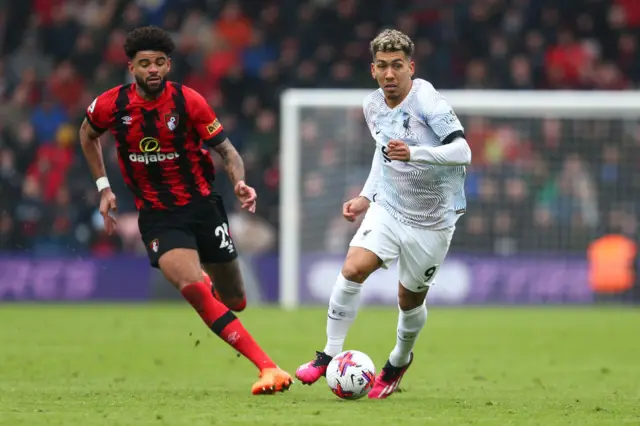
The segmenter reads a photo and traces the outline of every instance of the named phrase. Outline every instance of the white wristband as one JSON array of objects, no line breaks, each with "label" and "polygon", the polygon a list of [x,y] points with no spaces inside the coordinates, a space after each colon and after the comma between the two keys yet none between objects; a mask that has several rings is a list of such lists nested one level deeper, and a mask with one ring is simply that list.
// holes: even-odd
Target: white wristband
[{"label": "white wristband", "polygon": [[99,192],[106,188],[109,188],[110,186],[108,179],[106,176],[102,176],[104,177],[101,177],[96,180],[96,184]]}]

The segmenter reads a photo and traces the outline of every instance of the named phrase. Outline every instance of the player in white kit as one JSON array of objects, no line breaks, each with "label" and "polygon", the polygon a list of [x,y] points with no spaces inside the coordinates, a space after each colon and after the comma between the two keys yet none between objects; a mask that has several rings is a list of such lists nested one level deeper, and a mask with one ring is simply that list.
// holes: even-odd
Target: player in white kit
[{"label": "player in white kit", "polygon": [[371,273],[397,259],[399,270],[398,300],[399,314],[396,345],[370,391],[369,398],[386,398],[395,391],[413,359],[414,344],[427,319],[426,296],[448,251],[457,219],[465,212],[466,204],[464,192],[465,168],[471,161],[471,151],[464,135],[464,129],[454,112],[442,95],[427,81],[413,78],[415,67],[411,59],[415,46],[408,36],[396,30],[385,30],[370,43],[373,60],[370,72],[381,88],[364,98],[363,109],[366,122],[375,141],[375,150],[371,171],[360,196],[345,203],[342,214],[349,221],[366,212],[363,222],[352,240],[341,272],[333,288],[328,311],[326,347],[315,358],[298,369],[296,375],[303,384],[312,384],[325,374],[328,363],[341,351],[349,328],[355,319],[360,301],[361,286]]}]

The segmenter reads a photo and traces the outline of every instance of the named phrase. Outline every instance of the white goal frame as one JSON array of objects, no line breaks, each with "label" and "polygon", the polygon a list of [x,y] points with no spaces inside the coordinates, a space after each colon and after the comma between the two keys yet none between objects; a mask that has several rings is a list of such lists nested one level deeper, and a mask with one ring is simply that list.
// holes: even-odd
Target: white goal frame
[{"label": "white goal frame", "polygon": [[[301,184],[300,161],[300,108],[309,107],[360,108],[363,100],[374,89],[287,89],[281,96],[280,192],[279,305],[287,310],[299,307],[300,253],[300,198]],[[484,116],[521,117],[587,118],[640,118],[640,91],[513,91],[491,90],[442,90],[443,94],[456,113],[460,115],[478,114]]]}]

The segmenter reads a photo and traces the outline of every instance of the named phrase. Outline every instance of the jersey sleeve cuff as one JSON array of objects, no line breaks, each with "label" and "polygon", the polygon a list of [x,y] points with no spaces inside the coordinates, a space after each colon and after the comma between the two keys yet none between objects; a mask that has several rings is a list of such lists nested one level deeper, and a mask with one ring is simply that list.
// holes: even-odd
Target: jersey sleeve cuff
[{"label": "jersey sleeve cuff", "polygon": [[465,136],[463,131],[462,130],[458,130],[453,132],[443,139],[442,142],[443,145],[446,145],[454,141],[455,139],[460,138],[464,138]]},{"label": "jersey sleeve cuff", "polygon": [[206,145],[212,148],[220,144],[226,140],[227,138],[225,133],[224,130],[222,130],[214,136],[208,139],[202,141],[206,144]]},{"label": "jersey sleeve cuff", "polygon": [[360,194],[359,194],[360,196],[365,198],[369,200],[370,202],[374,202],[375,200],[375,193],[363,192]]},{"label": "jersey sleeve cuff", "polygon": [[90,126],[98,133],[104,133],[107,129],[102,128],[96,125],[91,119],[88,114],[85,114],[85,117]]}]

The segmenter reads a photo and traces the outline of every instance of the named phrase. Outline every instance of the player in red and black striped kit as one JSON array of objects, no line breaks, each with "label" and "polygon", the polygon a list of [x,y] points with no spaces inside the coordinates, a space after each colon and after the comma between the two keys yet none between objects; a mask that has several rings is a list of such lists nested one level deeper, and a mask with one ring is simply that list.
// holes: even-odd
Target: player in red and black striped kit
[{"label": "player in red and black striped kit", "polygon": [[[105,170],[99,136],[109,129],[116,140],[120,167],[127,185],[134,195],[139,213],[139,227],[152,266],[158,268],[194,308],[209,328],[260,368],[260,380],[251,388],[254,394],[271,393],[288,389],[292,382],[290,375],[279,368],[262,350],[232,312],[243,310],[246,302],[236,250],[229,232],[227,216],[221,198],[213,189],[214,167],[207,146],[217,151],[223,159],[225,168],[243,208],[254,213],[256,205],[256,192],[244,182],[244,167],[241,157],[227,138],[214,112],[200,94],[185,86],[164,79],[171,68],[170,54],[174,49],[174,43],[165,31],[157,27],[144,27],[131,31],[123,48],[130,59],[129,69],[136,82],[116,87],[98,96],[88,108],[80,133],[82,148],[101,194],[100,211],[104,218],[106,230],[110,233],[115,229],[116,198],[110,188]],[[211,284],[210,275],[216,278],[215,290]]]}]

